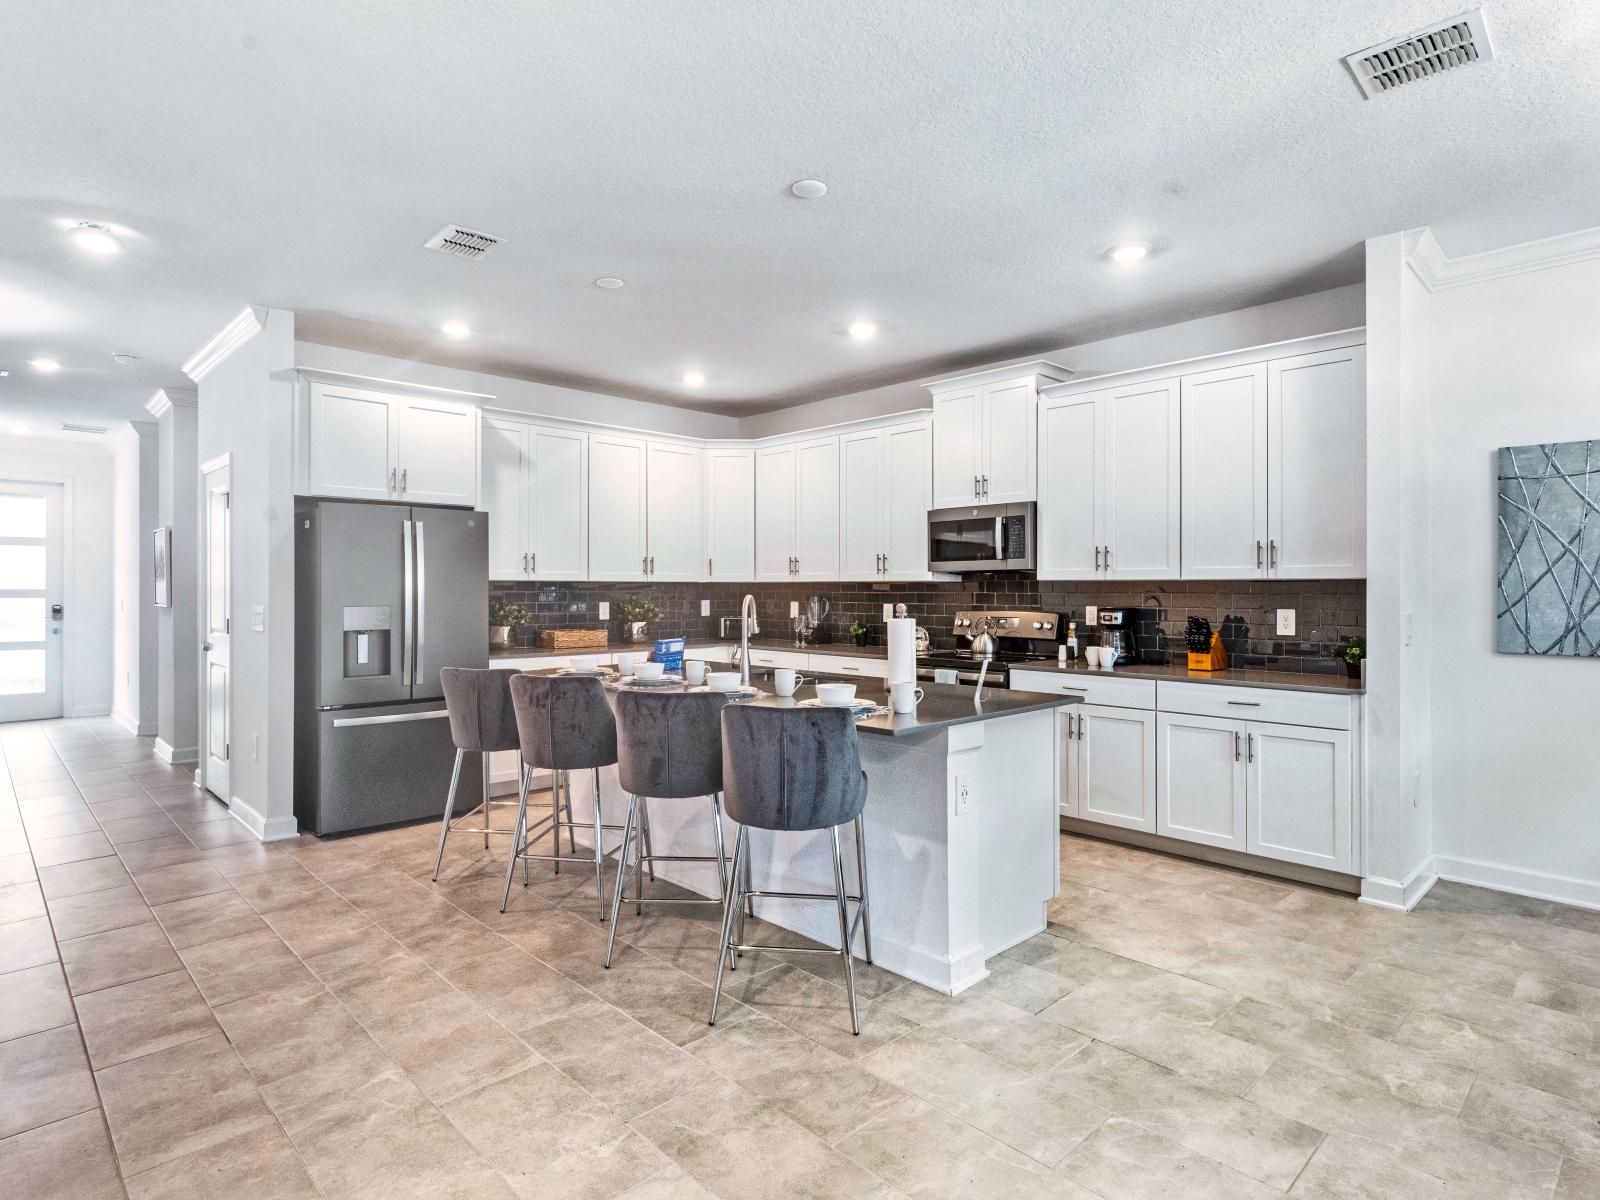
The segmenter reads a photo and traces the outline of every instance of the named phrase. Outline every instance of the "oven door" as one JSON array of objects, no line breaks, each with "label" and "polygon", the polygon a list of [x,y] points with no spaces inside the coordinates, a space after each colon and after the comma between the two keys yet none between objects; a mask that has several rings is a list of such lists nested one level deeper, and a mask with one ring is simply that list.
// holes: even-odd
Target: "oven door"
[{"label": "oven door", "polygon": [[[918,683],[936,683],[940,681],[935,674],[943,675],[948,683],[948,671],[954,670],[956,686],[975,687],[980,680],[980,665],[975,663],[958,667],[939,667],[923,664],[918,665],[916,673]],[[983,680],[985,686],[1004,690],[1009,688],[1008,671],[1004,666],[991,661],[989,669]]]},{"label": "oven door", "polygon": [[1026,570],[1034,567],[1034,503],[983,505],[931,510],[928,515],[930,569],[937,572]]}]

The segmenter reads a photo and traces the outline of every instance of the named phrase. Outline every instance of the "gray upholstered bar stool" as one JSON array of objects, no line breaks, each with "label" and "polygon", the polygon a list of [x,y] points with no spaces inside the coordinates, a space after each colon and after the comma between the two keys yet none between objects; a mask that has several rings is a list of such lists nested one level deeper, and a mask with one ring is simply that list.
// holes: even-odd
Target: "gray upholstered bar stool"
[{"label": "gray upholstered bar stool", "polygon": [[[602,819],[599,768],[617,763],[616,725],[603,686],[597,677],[518,675],[510,683],[520,750],[519,813],[507,870],[501,912],[506,910],[516,863],[522,859],[526,887],[528,859],[554,861],[557,873],[562,858],[576,856],[575,826],[570,799],[570,773],[575,770],[594,771],[593,855],[601,920],[606,916],[604,890],[604,828]],[[552,772],[551,813],[530,828],[527,817],[529,786],[534,769]],[[552,854],[533,854],[529,848],[548,831],[552,837]],[[568,829],[570,855],[560,854],[560,831]]]},{"label": "gray upholstered bar stool", "polygon": [[[492,828],[489,754],[498,751],[510,751],[518,749],[518,737],[509,687],[510,679],[518,673],[511,669],[442,668],[441,678],[453,742],[456,750],[449,791],[442,819],[433,878],[437,882],[449,833],[483,833],[485,849],[489,847],[489,834],[512,834],[511,828]],[[453,813],[465,754],[474,753],[482,755],[483,804],[457,819]],[[459,823],[481,812],[482,825],[468,827]]]},{"label": "gray upholstered bar stool", "polygon": [[[724,909],[721,946],[708,1021],[715,1025],[724,972],[734,966],[734,955],[750,950],[840,954],[844,960],[852,1030],[859,1035],[852,948],[857,925],[861,929],[865,961],[872,962],[864,837],[861,816],[867,797],[867,782],[861,763],[853,715],[849,709],[816,707],[774,708],[733,705],[723,712],[722,745],[726,812],[737,825],[731,893]],[[752,828],[783,832],[831,831],[835,887],[834,894],[753,890],[745,873],[750,861],[749,832]],[[744,907],[752,897],[833,900],[837,907],[841,944],[839,950],[743,944]],[[847,894],[840,828],[854,825],[858,894]],[[847,916],[850,901],[858,905],[854,922]]]},{"label": "gray upholstered bar stool", "polygon": [[[720,693],[671,690],[639,691],[619,689],[615,695],[619,780],[630,801],[618,863],[618,881],[613,893],[612,922],[604,963],[608,969],[613,956],[618,918],[625,898],[630,846],[634,850],[635,908],[642,914],[644,904],[726,904],[728,884],[720,799],[723,782],[721,714],[728,698]],[[710,797],[716,856],[655,855],[649,841],[648,801]],[[644,865],[659,861],[716,862],[720,884],[717,899],[663,899],[643,896]]]}]

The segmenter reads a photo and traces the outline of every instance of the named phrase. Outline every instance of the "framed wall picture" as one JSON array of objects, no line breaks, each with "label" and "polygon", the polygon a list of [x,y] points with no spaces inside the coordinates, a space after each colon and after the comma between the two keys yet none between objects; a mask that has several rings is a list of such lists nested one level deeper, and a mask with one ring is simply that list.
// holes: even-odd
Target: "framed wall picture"
[{"label": "framed wall picture", "polygon": [[157,607],[171,607],[171,527],[159,527],[154,532],[154,602]]},{"label": "framed wall picture", "polygon": [[1496,647],[1502,653],[1539,655],[1600,657],[1600,440],[1504,447],[1498,451],[1498,546],[1496,612]]}]

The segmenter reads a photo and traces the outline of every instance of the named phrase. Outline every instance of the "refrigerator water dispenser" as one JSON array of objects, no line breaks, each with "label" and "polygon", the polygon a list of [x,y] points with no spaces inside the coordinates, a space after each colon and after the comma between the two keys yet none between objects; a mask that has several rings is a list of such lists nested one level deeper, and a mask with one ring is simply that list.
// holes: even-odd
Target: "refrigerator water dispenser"
[{"label": "refrigerator water dispenser", "polygon": [[356,678],[374,676],[386,676],[390,674],[391,632],[391,608],[385,607],[347,607],[343,609],[344,624],[343,651],[344,678]]}]

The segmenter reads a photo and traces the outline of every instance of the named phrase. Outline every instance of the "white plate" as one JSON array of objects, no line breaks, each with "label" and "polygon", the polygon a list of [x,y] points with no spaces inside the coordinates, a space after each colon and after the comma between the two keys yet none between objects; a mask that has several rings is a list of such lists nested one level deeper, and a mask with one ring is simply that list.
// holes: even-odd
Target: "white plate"
[{"label": "white plate", "polygon": [[597,668],[587,669],[568,667],[560,670],[559,675],[566,676],[592,678],[604,678],[614,673],[609,668]]},{"label": "white plate", "polygon": [[797,707],[846,708],[858,713],[868,713],[876,711],[880,706],[872,702],[859,699],[854,699],[844,704],[829,704],[817,698],[810,698],[799,702]]},{"label": "white plate", "polygon": [[623,687],[648,689],[666,687],[681,686],[684,682],[681,676],[663,676],[652,679],[633,677],[624,678],[619,685]]},{"label": "white plate", "polygon": [[762,694],[759,689],[752,687],[741,687],[726,691],[715,689],[703,685],[691,689],[697,692],[725,695],[731,701],[752,699]]}]

